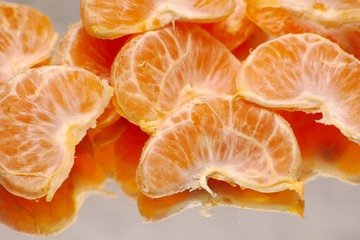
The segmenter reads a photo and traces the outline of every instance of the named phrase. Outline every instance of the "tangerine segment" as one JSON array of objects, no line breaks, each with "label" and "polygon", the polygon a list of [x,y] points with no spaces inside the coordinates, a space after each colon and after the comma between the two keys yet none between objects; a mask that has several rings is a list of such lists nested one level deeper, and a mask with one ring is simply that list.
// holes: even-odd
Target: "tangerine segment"
[{"label": "tangerine segment", "polygon": [[58,190],[51,202],[47,202],[45,197],[35,200],[25,199],[21,197],[13,195],[0,186],[0,222],[17,231],[35,235],[48,235],[60,232],[72,224],[75,220],[78,212],[84,200],[89,194],[101,191],[105,182],[105,176],[101,168],[90,155],[82,155],[76,154],[76,159],[68,179],[62,185]]},{"label": "tangerine segment", "polygon": [[295,137],[286,121],[272,112],[262,109],[239,98],[232,99],[231,95],[201,96],[174,113],[159,126],[158,132],[152,135],[144,148],[137,171],[137,180],[140,190],[146,195],[154,198],[166,196],[187,190],[193,190],[202,188],[214,195],[207,183],[207,178],[213,178],[221,180],[260,192],[278,192],[288,189],[295,190],[303,197],[303,184],[297,180],[301,172],[301,157]]},{"label": "tangerine segment", "polygon": [[16,74],[26,68],[31,67],[49,58],[52,50],[55,46],[58,36],[54,31],[51,21],[48,17],[36,9],[28,6],[11,3],[0,2],[0,85],[6,82]]},{"label": "tangerine segment", "polygon": [[250,37],[251,34],[256,31],[260,31],[260,29],[251,21],[247,18],[246,13],[246,4],[244,0],[235,0],[236,6],[234,12],[229,16],[225,19],[219,22],[211,23],[202,25],[202,28],[206,29],[209,33],[225,45],[228,49],[233,50],[239,46]]},{"label": "tangerine segment", "polygon": [[35,199],[47,195],[46,199],[50,201],[56,191],[68,176],[74,161],[74,154],[75,146],[84,136],[88,128],[95,126],[96,118],[102,113],[112,94],[112,90],[105,80],[101,81],[97,76],[85,70],[76,67],[54,66],[41,67],[43,68],[31,69],[19,74],[0,87],[0,183],[12,194],[30,199]]},{"label": "tangerine segment", "polygon": [[87,34],[81,21],[79,21],[69,27],[67,32],[62,37],[51,60],[51,64],[60,65],[68,65],[81,67],[93,73],[101,78],[106,80],[110,83],[110,71],[112,63],[120,49],[126,41],[127,37],[124,37],[111,40],[107,40],[95,38]]},{"label": "tangerine segment", "polygon": [[131,34],[144,32],[150,30],[158,29],[176,20],[182,21],[201,22],[216,22],[228,16],[233,12],[235,5],[234,0],[220,0],[216,1],[206,0],[186,0],[181,2],[172,0],[125,0],[121,1],[105,0],[81,0],[80,14],[86,30],[90,35],[100,38],[115,38]]},{"label": "tangerine segment", "polygon": [[360,59],[360,50],[358,43],[360,36],[360,2],[357,0],[307,0],[303,1],[291,0],[269,0],[265,1],[255,0],[245,0],[247,3],[247,14],[249,18],[266,31],[274,36],[278,36],[290,33],[304,33],[309,32],[321,35],[337,43],[346,51],[353,54]]},{"label": "tangerine segment", "polygon": [[159,198],[151,198],[144,195],[139,195],[137,203],[140,214],[147,222],[153,222],[160,221],[177,214],[184,210],[198,206],[202,206],[200,213],[205,216],[210,216],[208,212],[209,208],[219,206],[227,206],[252,209],[256,210],[281,212],[293,214],[297,214],[303,218],[304,202],[295,191],[286,190],[274,193],[263,193],[248,189],[242,189],[238,186],[232,186],[229,184],[221,181],[217,181],[213,179],[209,179],[209,185],[216,194],[215,198],[211,197],[205,190],[186,191]]},{"label": "tangerine segment", "polygon": [[[81,20],[75,24],[71,25],[66,33],[62,37],[51,61],[51,64],[56,65],[68,65],[81,67],[95,74],[101,78],[107,80],[110,85],[110,71],[112,63],[118,52],[125,42],[127,37],[110,40],[97,39],[87,34],[84,29]],[[117,113],[111,102],[106,108],[104,112],[98,119],[96,132],[100,131],[103,128],[115,123],[120,117]]]},{"label": "tangerine segment", "polygon": [[298,141],[303,160],[303,165],[301,177],[301,180],[306,181],[310,180],[319,175],[323,175],[338,178],[344,181],[352,183],[360,183],[360,166],[359,162],[360,156],[360,146],[356,143],[351,141],[346,137],[334,126],[326,125],[316,122],[317,119],[321,118],[320,114],[306,114],[302,112],[298,112],[278,111],[290,124]]},{"label": "tangerine segment", "polygon": [[212,92],[231,94],[236,93],[236,76],[240,68],[241,64],[231,53],[228,49],[204,30],[194,24],[184,23],[179,23],[157,30],[144,33],[133,38],[122,48],[114,61],[112,68],[112,81],[115,91],[114,104],[120,114],[134,124],[139,126],[145,131],[150,133],[154,132],[161,119],[167,116],[182,104],[186,99],[190,99],[197,95]]},{"label": "tangerine segment", "polygon": [[343,51],[337,44],[317,35],[308,33],[306,34],[290,34],[265,43],[253,51],[244,63],[237,80],[239,94],[243,96],[250,101],[269,107],[310,112],[322,112],[323,116],[322,123],[336,125],[349,139],[360,143],[360,124],[358,120],[360,112],[360,61]]}]

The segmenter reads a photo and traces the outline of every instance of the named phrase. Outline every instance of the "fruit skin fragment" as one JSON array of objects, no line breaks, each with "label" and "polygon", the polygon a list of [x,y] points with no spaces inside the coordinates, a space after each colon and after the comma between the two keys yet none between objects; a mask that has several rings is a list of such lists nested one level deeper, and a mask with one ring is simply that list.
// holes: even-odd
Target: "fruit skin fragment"
[{"label": "fruit skin fragment", "polygon": [[46,195],[46,200],[50,201],[57,190],[68,176],[74,161],[75,146],[85,135],[88,128],[95,127],[97,117],[101,114],[112,95],[112,89],[106,81],[102,81],[95,75],[81,68],[61,66],[47,66],[42,68],[32,69],[19,74],[0,87],[0,139],[0,183],[11,194],[29,199],[36,199]]},{"label": "fruit skin fragment", "polygon": [[174,113],[160,125],[158,131],[150,137],[144,148],[137,171],[137,181],[140,191],[147,196],[156,198],[170,195],[187,190],[206,189],[213,197],[217,196],[207,185],[207,178],[213,178],[246,188],[261,192],[278,192],[288,189],[297,191],[299,195],[303,196],[303,184],[298,181],[301,171],[301,155],[295,137],[286,121],[277,115],[255,106],[238,98],[232,99],[231,95],[217,95],[215,96],[205,96],[196,98]]}]

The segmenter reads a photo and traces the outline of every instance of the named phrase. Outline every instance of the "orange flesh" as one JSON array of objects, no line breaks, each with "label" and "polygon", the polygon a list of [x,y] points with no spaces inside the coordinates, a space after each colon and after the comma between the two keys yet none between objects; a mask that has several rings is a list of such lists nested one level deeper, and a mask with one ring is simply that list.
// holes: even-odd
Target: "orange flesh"
[{"label": "orange flesh", "polygon": [[239,94],[252,101],[264,106],[275,108],[323,113],[322,123],[336,125],[351,141],[360,142],[360,126],[357,120],[360,113],[360,61],[345,52],[335,44],[326,39],[314,34],[290,34],[265,43],[260,46],[247,58],[239,74],[237,83]]},{"label": "orange flesh", "polygon": [[115,89],[114,105],[121,114],[131,122],[142,127],[144,131],[152,133],[159,122],[186,101],[197,95],[214,92],[231,94],[235,93],[235,79],[241,64],[231,53],[228,49],[218,42],[204,30],[192,24],[178,23],[173,26],[168,26],[162,29],[138,35],[132,39],[121,49],[112,66],[112,84]]},{"label": "orange flesh", "polygon": [[73,164],[74,147],[85,134],[86,129],[94,125],[96,119],[105,107],[111,95],[111,90],[106,82],[102,82],[94,75],[82,69],[70,67],[43,67],[27,71],[18,75],[0,88],[0,119],[1,123],[0,130],[0,154],[1,164],[0,183],[12,194],[31,199],[36,199],[48,194],[48,200],[50,200],[55,191],[67,177]]},{"label": "orange flesh", "polygon": [[347,52],[355,55],[355,57],[360,58],[360,49],[358,46],[358,40],[360,36],[360,2],[356,0],[315,0],[298,1],[288,0],[278,0],[268,1],[250,0],[246,0],[248,8],[247,9],[249,18],[273,36],[278,36],[290,33],[315,33],[325,37],[339,44]]},{"label": "orange flesh", "polygon": [[166,196],[189,189],[194,190],[200,188],[204,188],[211,193],[210,189],[206,186],[205,179],[214,178],[237,184],[243,187],[262,192],[276,192],[288,189],[297,190],[302,197],[303,185],[296,180],[300,176],[301,166],[301,159],[296,140],[291,130],[283,119],[273,114],[239,99],[231,100],[231,96],[223,95],[197,98],[182,109],[172,115],[160,125],[157,133],[151,136],[143,151],[137,173],[137,181],[141,191],[147,196],[156,198]]},{"label": "orange flesh", "polygon": [[215,22],[231,14],[235,6],[234,1],[230,0],[211,1],[209,0],[188,0],[180,2],[171,0],[146,0],[128,1],[130,0],[120,1],[104,0],[100,1],[94,0],[81,0],[81,15],[86,31],[91,35],[100,38],[114,38],[130,34],[143,32],[160,28],[176,20],[184,21],[207,22]]},{"label": "orange flesh", "polygon": [[[68,65],[81,67],[93,73],[102,79],[107,80],[109,84],[111,83],[110,76],[110,69],[113,61],[119,50],[126,41],[127,37],[124,37],[112,40],[105,40],[92,37],[86,33],[82,25],[82,21],[72,25],[71,25],[67,32],[63,35],[52,59],[51,64],[60,65]],[[111,101],[111,102],[105,109],[101,116],[97,120],[97,125],[95,129],[88,132],[91,138],[95,138],[97,133],[101,131],[102,128],[105,128],[115,123],[120,117],[117,113]]]},{"label": "orange flesh", "polygon": [[235,0],[236,6],[234,12],[228,17],[224,20],[219,22],[200,25],[213,36],[225,45],[228,49],[233,50],[242,44],[250,35],[256,31],[260,31],[258,27],[246,17],[246,3],[242,0]]},{"label": "orange flesh", "polygon": [[1,2],[0,7],[0,85],[12,78],[13,76],[27,68],[31,67],[49,58],[52,50],[56,43],[58,36],[54,31],[51,21],[47,16],[35,9],[24,5]]}]

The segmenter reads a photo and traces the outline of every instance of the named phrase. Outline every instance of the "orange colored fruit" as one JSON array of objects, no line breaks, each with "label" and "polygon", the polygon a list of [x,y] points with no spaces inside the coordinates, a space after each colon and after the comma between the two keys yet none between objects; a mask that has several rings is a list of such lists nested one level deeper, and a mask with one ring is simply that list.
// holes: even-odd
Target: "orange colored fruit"
[{"label": "orange colored fruit", "polygon": [[150,30],[158,29],[174,21],[207,22],[216,22],[228,16],[233,12],[235,5],[234,0],[220,0],[216,1],[206,0],[186,0],[181,2],[168,0],[148,0],[150,1],[140,0],[133,1],[125,0],[121,1],[105,0],[81,0],[80,13],[86,31],[91,35],[100,38],[115,38],[131,34],[144,32]]},{"label": "orange colored fruit", "polygon": [[81,67],[93,73],[101,78],[111,82],[110,77],[110,71],[112,63],[118,52],[125,42],[128,37],[124,37],[111,40],[107,40],[95,38],[87,34],[84,29],[81,21],[69,26],[69,27],[60,40],[59,44],[51,60],[51,64],[76,66]]},{"label": "orange colored fruit", "polygon": [[[119,50],[123,45],[127,38],[125,37],[112,40],[105,40],[92,37],[87,34],[84,29],[81,21],[72,25],[71,25],[66,33],[62,37],[51,61],[51,64],[56,65],[64,65],[77,66],[85,69],[93,73],[102,79],[106,79],[110,85],[110,69],[113,61]],[[90,129],[88,133],[92,141],[102,129],[115,123],[120,117],[117,113],[111,101],[97,121],[97,127],[94,129]]]},{"label": "orange colored fruit", "polygon": [[235,0],[236,6],[233,13],[224,20],[218,22],[200,25],[205,29],[213,36],[225,45],[228,49],[233,50],[239,46],[250,37],[251,34],[257,31],[261,31],[254,23],[247,18],[246,13],[246,4],[244,0]]},{"label": "orange colored fruit", "polygon": [[105,176],[99,164],[88,155],[81,155],[77,154],[75,162],[69,176],[55,194],[51,202],[47,202],[45,197],[35,200],[31,200],[13,195],[0,186],[0,222],[17,231],[35,235],[48,235],[60,232],[75,222],[76,216],[84,200],[89,194],[94,193],[101,192],[105,181]]},{"label": "orange colored fruit", "polygon": [[75,146],[84,136],[88,128],[95,126],[96,120],[107,105],[112,94],[112,90],[106,81],[102,81],[95,75],[81,68],[60,66],[49,66],[41,68],[31,69],[19,74],[0,87],[0,183],[9,193],[29,199],[37,199],[47,194],[46,200],[50,201],[56,191],[68,176],[74,161]]},{"label": "orange colored fruit", "polygon": [[0,85],[3,84],[19,72],[42,62],[50,57],[51,52],[55,45],[58,37],[58,33],[55,33],[51,22],[49,18],[38,10],[28,6],[11,3],[0,2],[0,81]]},{"label": "orange colored fruit", "polygon": [[335,177],[341,180],[352,183],[360,183],[360,164],[359,160],[360,156],[360,146],[356,143],[351,141],[338,130],[335,126],[322,124],[315,121],[321,118],[321,114],[306,114],[302,112],[296,112],[280,111],[279,113],[290,123],[298,142],[303,159],[303,167],[301,177],[301,181],[308,181],[320,175]]},{"label": "orange colored fruit", "polygon": [[333,125],[340,129],[343,134],[353,141],[360,143],[360,122],[358,121],[360,105],[360,61],[344,51],[336,44],[318,35],[306,33],[308,34],[289,34],[265,43],[254,50],[243,64],[237,80],[239,94],[248,100],[267,107],[291,110],[297,110],[314,113],[321,112],[323,117],[320,121],[325,124]]},{"label": "orange colored fruit", "polygon": [[167,118],[159,127],[157,132],[151,136],[143,151],[137,171],[137,183],[142,193],[153,198],[167,196],[187,190],[204,189],[214,196],[213,192],[207,184],[207,179],[212,178],[225,181],[244,188],[266,193],[283,191],[288,189],[297,191],[299,195],[303,197],[303,184],[298,181],[301,171],[302,160],[295,137],[286,121],[272,112],[262,109],[239,98],[234,99],[229,95],[214,95],[210,96],[199,97],[190,102]]},{"label": "orange colored fruit", "polygon": [[360,58],[360,48],[357,46],[360,38],[360,2],[357,0],[305,0],[301,1],[291,0],[270,0],[266,1],[254,0],[246,0],[247,4],[247,14],[249,18],[266,31],[274,36],[278,36],[290,33],[316,33],[337,43],[346,51]]},{"label": "orange colored fruit", "polygon": [[220,206],[227,206],[252,209],[256,210],[281,212],[293,214],[297,214],[303,218],[304,202],[295,191],[286,190],[284,191],[273,193],[263,193],[249,189],[242,189],[238,186],[232,186],[229,184],[222,181],[217,181],[213,179],[209,179],[208,186],[216,193],[216,197],[212,197],[204,190],[185,191],[168,196],[159,198],[151,198],[144,195],[139,195],[137,203],[140,214],[147,222],[154,222],[163,220],[187,209],[198,206],[202,206],[201,213],[205,216],[210,216],[210,214],[206,211],[213,207]]},{"label": "orange colored fruit", "polygon": [[224,45],[220,43],[204,30],[194,24],[184,23],[177,23],[161,29],[140,34],[134,37],[122,48],[114,61],[112,68],[112,85],[115,91],[114,104],[118,112],[134,124],[139,126],[148,133],[153,133],[160,122],[178,108],[183,103],[197,95],[208,94],[213,92],[231,94],[236,93],[236,76],[240,68],[241,64]]}]

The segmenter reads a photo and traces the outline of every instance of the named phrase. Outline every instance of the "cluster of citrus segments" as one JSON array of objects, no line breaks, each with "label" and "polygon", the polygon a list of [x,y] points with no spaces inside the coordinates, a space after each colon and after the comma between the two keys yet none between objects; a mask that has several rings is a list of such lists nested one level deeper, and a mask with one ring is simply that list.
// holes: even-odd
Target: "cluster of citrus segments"
[{"label": "cluster of citrus segments", "polygon": [[113,179],[130,199],[136,201],[140,213],[146,221],[159,221],[190,207],[202,205],[201,213],[208,216],[207,209],[219,205],[292,213],[304,216],[304,183],[321,175],[332,176],[351,183],[360,182],[360,95],[360,47],[360,5],[358,1],[228,0],[188,0],[180,2],[170,0],[144,1],[81,0],[80,11],[81,21],[72,24],[54,49],[58,37],[48,17],[33,8],[18,4],[0,3],[0,221],[18,231],[38,235],[47,235],[60,232],[74,222],[78,211],[87,195],[97,193],[113,196],[103,189],[106,179]]}]

